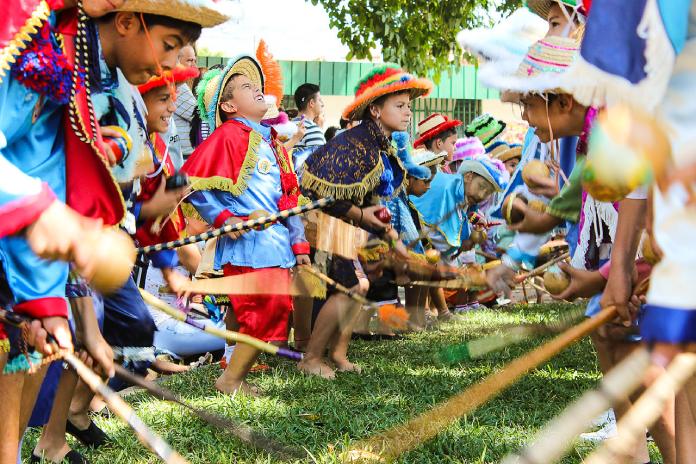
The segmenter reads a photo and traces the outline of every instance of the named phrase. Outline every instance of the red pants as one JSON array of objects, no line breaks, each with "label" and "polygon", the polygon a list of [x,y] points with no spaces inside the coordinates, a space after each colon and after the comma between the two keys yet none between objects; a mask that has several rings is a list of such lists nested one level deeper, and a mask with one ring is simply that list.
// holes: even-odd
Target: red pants
[{"label": "red pants", "polygon": [[[292,297],[288,295],[229,295],[231,305],[240,328],[238,332],[255,337],[267,342],[278,341],[287,341],[287,329],[289,317],[292,310]],[[264,270],[225,264],[223,270],[225,276],[234,276]],[[284,270],[289,281],[290,278],[290,270]]]}]

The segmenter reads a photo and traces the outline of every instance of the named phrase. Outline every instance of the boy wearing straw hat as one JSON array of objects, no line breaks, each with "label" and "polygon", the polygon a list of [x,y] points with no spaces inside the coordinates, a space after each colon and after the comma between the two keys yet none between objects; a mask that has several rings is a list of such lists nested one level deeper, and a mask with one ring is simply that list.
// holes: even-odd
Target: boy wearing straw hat
[{"label": "boy wearing straw hat", "polygon": [[435,153],[445,152],[447,156],[443,169],[447,172],[451,173],[457,169],[450,170],[448,165],[452,160],[455,150],[455,143],[457,139],[457,133],[456,128],[462,125],[462,121],[454,119],[450,119],[446,116],[438,113],[434,113],[418,123],[417,131],[419,136],[413,144],[415,148],[423,147],[428,150]]},{"label": "boy wearing straw hat", "polygon": [[[577,60],[579,47],[576,40],[557,37],[547,37],[531,47],[515,76],[501,78],[504,88],[519,92],[524,110],[523,115],[543,143],[558,137],[579,136],[578,156],[583,156],[587,150],[587,142],[597,111],[578,102],[566,88],[565,71]],[[580,186],[580,179],[571,175],[571,186],[565,186],[563,190],[578,189],[581,197],[579,237],[571,254],[571,265],[577,269],[595,270],[608,261],[616,238],[623,248],[618,253],[635,256],[635,248],[631,249],[630,238],[639,223],[636,214],[637,210],[629,202],[639,203],[644,200],[644,192],[630,194],[626,209],[622,208],[624,227],[618,229],[619,217],[617,205],[596,200]],[[600,364],[604,373],[636,347],[634,343],[592,337],[597,350]],[[666,411],[661,423],[655,425],[653,436],[666,459],[672,459],[674,452],[674,435],[669,431],[674,418],[672,411]],[[594,296],[589,302],[586,315],[591,316],[598,312],[601,294]],[[501,282],[495,282],[495,276],[506,275],[505,267],[501,266],[488,273],[493,288]],[[636,462],[644,462],[643,456],[647,456],[645,444],[636,449],[641,455]],[[616,405],[617,415],[627,405]],[[574,171],[582,170],[582,163],[577,163]],[[544,63],[543,70],[535,63]],[[509,265],[515,265],[508,260],[503,261]],[[561,296],[571,298],[575,296],[563,294]]]},{"label": "boy wearing straw hat", "polygon": [[[123,202],[106,166],[110,162],[115,162],[112,151],[106,149],[103,138],[108,131],[101,131],[95,121],[86,87],[74,72],[75,60],[86,59],[77,63],[78,68],[96,72],[90,61],[88,68],[85,54],[93,43],[109,58],[111,66],[124,66],[133,83],[141,83],[154,73],[154,62],[157,57],[165,63],[168,51],[162,45],[163,39],[171,44],[175,53],[185,39],[179,30],[153,24],[152,35],[158,44],[149,56],[133,54],[132,44],[145,39],[140,24],[132,13],[125,14],[129,19],[117,28],[113,9],[126,6],[127,2],[117,0],[110,2],[86,0],[84,4],[85,11],[95,16],[111,13],[103,21],[114,20],[110,26],[99,27],[95,21],[81,21],[77,28],[80,38],[75,41],[75,10],[66,10],[58,17],[46,8],[47,2],[22,2],[21,7],[7,9],[18,15],[30,13],[28,20],[20,19],[8,33],[18,36],[2,42],[8,52],[3,54],[2,67],[9,70],[2,84],[4,120],[12,125],[12,130],[0,128],[6,136],[3,156],[21,170],[45,181],[60,200],[65,199],[80,212],[103,219],[106,224],[117,224],[123,217]],[[44,319],[45,330],[56,335],[60,345],[65,345],[65,337],[56,331],[56,322],[66,328],[65,285],[68,265],[52,262],[38,261],[21,237],[17,236],[2,244],[2,260],[11,285],[16,311],[26,307],[28,315]],[[13,417],[20,408],[32,403],[32,399],[14,400],[29,388],[29,382],[6,391],[5,379],[0,379],[0,390],[4,399],[3,408],[9,409],[9,417]],[[3,421],[0,460],[7,461],[9,455],[16,455],[17,421]],[[79,181],[81,204],[73,204],[74,194],[70,184]],[[48,2],[48,6],[64,9],[73,6],[74,2]],[[78,153],[85,161],[77,172],[70,170]],[[91,73],[87,77],[95,93],[99,91]],[[69,100],[73,103],[69,116],[63,113]],[[62,33],[65,53],[57,41]],[[200,4],[195,11],[204,11],[205,5]],[[100,52],[94,48],[92,56],[99,56]],[[81,153],[75,142],[83,143]],[[37,56],[42,66],[34,66]],[[1,361],[4,368],[7,360],[3,355]],[[148,15],[149,22],[158,16]],[[63,120],[72,127],[61,126]],[[24,416],[19,423],[26,423]],[[27,40],[27,31],[32,40]]]},{"label": "boy wearing straw hat", "polygon": [[[215,227],[242,222],[257,210],[270,214],[296,207],[301,197],[292,161],[273,129],[260,124],[268,108],[264,96],[264,76],[260,64],[252,56],[241,56],[230,61],[223,70],[213,70],[205,74],[198,87],[200,110],[213,131],[210,137],[195,150],[182,169],[191,177],[193,194],[186,200],[204,220]],[[242,275],[270,268],[280,268],[288,271],[297,264],[309,264],[309,245],[305,239],[302,219],[297,216],[270,225],[267,229],[220,237],[216,248],[214,268],[223,270],[226,276]],[[269,342],[284,343],[287,339],[287,325],[292,306],[291,295],[229,295],[240,332]],[[242,392],[254,395],[259,393],[244,380],[259,354],[257,349],[245,344],[237,344],[227,367],[216,383],[216,389],[226,393]]]}]

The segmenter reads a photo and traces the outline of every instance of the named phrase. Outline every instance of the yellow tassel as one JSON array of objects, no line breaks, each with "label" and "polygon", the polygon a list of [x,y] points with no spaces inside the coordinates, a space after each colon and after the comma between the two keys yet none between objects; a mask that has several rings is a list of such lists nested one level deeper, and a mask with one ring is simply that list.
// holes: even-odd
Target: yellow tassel
[{"label": "yellow tassel", "polygon": [[322,299],[326,299],[327,293],[327,288],[325,283],[320,279],[306,270],[303,270],[303,267],[298,267],[299,271],[295,276],[294,285],[302,291],[300,292],[313,298]]},{"label": "yellow tassel", "polygon": [[214,176],[206,178],[191,177],[191,189],[196,191],[209,190],[217,190],[226,191],[235,196],[240,196],[247,188],[249,180],[256,166],[258,158],[258,149],[262,140],[261,134],[255,131],[251,131],[249,139],[249,145],[236,182],[228,178],[221,176]]}]

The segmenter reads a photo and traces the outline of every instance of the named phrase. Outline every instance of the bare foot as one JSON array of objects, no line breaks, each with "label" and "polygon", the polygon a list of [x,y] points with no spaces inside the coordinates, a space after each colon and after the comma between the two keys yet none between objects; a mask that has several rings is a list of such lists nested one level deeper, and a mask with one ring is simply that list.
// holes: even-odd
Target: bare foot
[{"label": "bare foot", "polygon": [[253,397],[261,397],[259,390],[255,387],[242,380],[234,380],[226,379],[224,374],[218,378],[215,384],[216,389],[220,392],[233,395],[236,394],[241,394]]},{"label": "bare foot", "polygon": [[360,366],[356,364],[351,362],[346,358],[332,357],[332,361],[336,366],[337,370],[340,372],[354,372],[360,374],[362,370]]},{"label": "bare foot", "polygon": [[298,369],[303,372],[310,375],[316,375],[326,379],[333,380],[335,377],[335,371],[327,364],[322,360],[317,360],[310,358],[306,357],[297,364]]},{"label": "bare foot", "polygon": [[33,455],[37,457],[43,458],[44,461],[50,463],[58,463],[62,462],[65,457],[72,450],[65,441],[64,443],[56,449],[50,449],[50,447],[39,449],[39,445],[33,450]]}]

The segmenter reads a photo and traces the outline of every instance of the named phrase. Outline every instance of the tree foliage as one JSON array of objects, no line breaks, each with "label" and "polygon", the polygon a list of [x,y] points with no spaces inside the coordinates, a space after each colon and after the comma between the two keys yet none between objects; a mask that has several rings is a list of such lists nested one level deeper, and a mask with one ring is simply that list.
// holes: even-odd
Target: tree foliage
[{"label": "tree foliage", "polygon": [[330,25],[338,30],[338,38],[351,49],[347,59],[370,59],[374,48],[380,43],[384,61],[397,63],[412,72],[420,75],[433,74],[436,78],[444,71],[450,69],[453,64],[458,65],[461,51],[455,40],[456,34],[461,30],[491,22],[488,13],[492,8],[505,15],[521,5],[521,0],[310,0],[314,4],[322,4],[330,18]]}]

